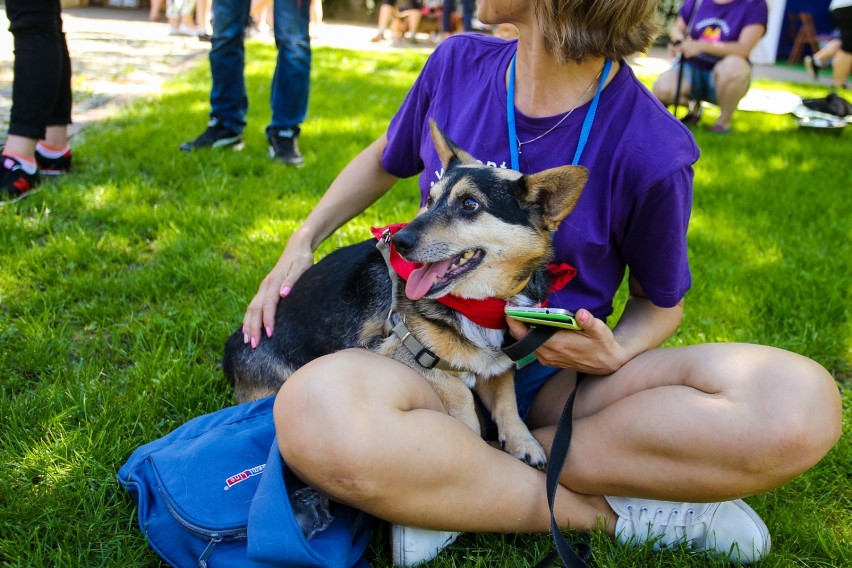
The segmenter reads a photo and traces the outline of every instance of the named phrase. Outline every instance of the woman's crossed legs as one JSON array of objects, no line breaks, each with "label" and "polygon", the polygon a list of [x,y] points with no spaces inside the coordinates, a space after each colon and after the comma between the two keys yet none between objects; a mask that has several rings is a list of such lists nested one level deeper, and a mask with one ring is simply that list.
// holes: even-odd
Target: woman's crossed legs
[{"label": "woman's crossed legs", "polygon": [[[738,344],[711,344],[653,350],[640,355],[609,377],[586,377],[577,396],[572,444],[557,500],[556,517],[564,528],[587,530],[603,525],[612,535],[616,518],[602,494],[682,501],[714,502],[749,495],[780,485],[816,464],[840,437],[840,396],[832,377],[819,365],[803,357],[773,348]],[[417,373],[393,360],[362,350],[348,350],[316,360],[291,376],[276,399],[275,417],[280,449],[287,463],[307,482],[336,499],[391,522],[443,530],[495,532],[545,532],[550,529],[544,474],[486,443],[463,424],[447,415],[435,393]],[[547,450],[550,445],[556,420],[574,382],[572,371],[557,374],[538,394],[528,421]]]}]

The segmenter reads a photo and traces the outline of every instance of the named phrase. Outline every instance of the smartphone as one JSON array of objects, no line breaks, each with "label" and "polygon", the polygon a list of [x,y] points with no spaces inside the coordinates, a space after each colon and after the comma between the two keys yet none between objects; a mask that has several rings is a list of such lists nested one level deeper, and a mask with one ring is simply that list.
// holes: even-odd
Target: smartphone
[{"label": "smartphone", "polygon": [[567,310],[558,308],[545,308],[506,306],[505,311],[506,315],[523,322],[540,325],[546,325],[569,329],[577,330],[581,329],[575,318],[573,313]]}]

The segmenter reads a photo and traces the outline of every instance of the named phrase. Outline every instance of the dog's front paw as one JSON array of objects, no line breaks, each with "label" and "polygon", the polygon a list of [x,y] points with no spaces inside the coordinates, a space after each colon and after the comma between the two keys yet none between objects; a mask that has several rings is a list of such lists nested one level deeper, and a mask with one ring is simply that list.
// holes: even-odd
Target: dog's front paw
[{"label": "dog's front paw", "polygon": [[545,451],[536,439],[530,433],[514,436],[508,436],[500,435],[500,440],[501,446],[505,451],[531,466],[541,470],[545,469],[547,463],[547,459]]}]

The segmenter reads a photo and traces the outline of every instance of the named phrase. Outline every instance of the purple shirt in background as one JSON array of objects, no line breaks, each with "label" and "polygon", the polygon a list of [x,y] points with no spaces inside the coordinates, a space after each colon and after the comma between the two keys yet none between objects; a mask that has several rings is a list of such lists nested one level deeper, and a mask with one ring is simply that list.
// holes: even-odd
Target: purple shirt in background
[{"label": "purple shirt in background", "polygon": [[[765,0],[735,0],[726,4],[721,4],[711,0],[703,0],[692,20],[692,25],[686,34],[695,39],[708,42],[734,42],[738,40],[743,29],[749,25],[760,24],[766,27],[768,20],[768,8]],[[721,58],[716,56],[703,53],[692,59],[701,67],[711,70]],[[686,0],[680,11],[681,18],[689,25],[691,14],[697,0]]]},{"label": "purple shirt in background", "polygon": [[[602,93],[596,118],[580,163],[591,171],[589,180],[575,210],[563,222],[554,236],[556,260],[576,267],[579,275],[561,291],[550,296],[550,305],[575,310],[584,307],[603,320],[613,312],[612,299],[622,281],[626,265],[641,284],[646,295],[659,307],[674,307],[692,285],[687,256],[686,232],[692,203],[692,166],[700,153],[691,134],[636,78],[630,68],[622,62],[621,68]],[[387,171],[400,178],[418,174],[423,203],[431,186],[442,176],[442,168],[430,136],[428,120],[431,116],[453,141],[480,161],[495,167],[509,167],[510,157],[506,115],[506,71],[517,43],[475,33],[449,37],[433,52],[389,127],[382,163]],[[522,146],[519,165],[525,174],[571,163],[589,103],[575,110],[561,125],[538,141]],[[564,115],[535,119],[516,110],[517,135],[522,142],[533,139],[554,126]]]}]

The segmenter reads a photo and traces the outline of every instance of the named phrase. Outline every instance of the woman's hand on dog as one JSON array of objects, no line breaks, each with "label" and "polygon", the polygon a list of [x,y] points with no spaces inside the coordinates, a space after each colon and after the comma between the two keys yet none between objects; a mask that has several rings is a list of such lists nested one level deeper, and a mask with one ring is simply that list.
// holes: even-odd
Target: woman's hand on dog
[{"label": "woman's hand on dog", "polygon": [[[606,375],[618,370],[628,359],[624,349],[619,345],[612,331],[604,321],[593,317],[589,310],[581,309],[576,312],[575,316],[582,329],[559,331],[535,351],[536,358],[544,365],[562,368],[570,368],[582,372],[598,375]],[[506,318],[510,334],[517,340],[521,339],[530,331],[527,325],[512,318]]]},{"label": "woman's hand on dog", "polygon": [[288,242],[287,246],[272,270],[262,281],[256,294],[250,303],[244,317],[242,328],[244,343],[250,343],[252,348],[256,348],[260,341],[262,330],[270,338],[274,330],[276,310],[280,298],[289,294],[293,286],[300,276],[313,264],[313,257],[312,248],[294,235]]}]

